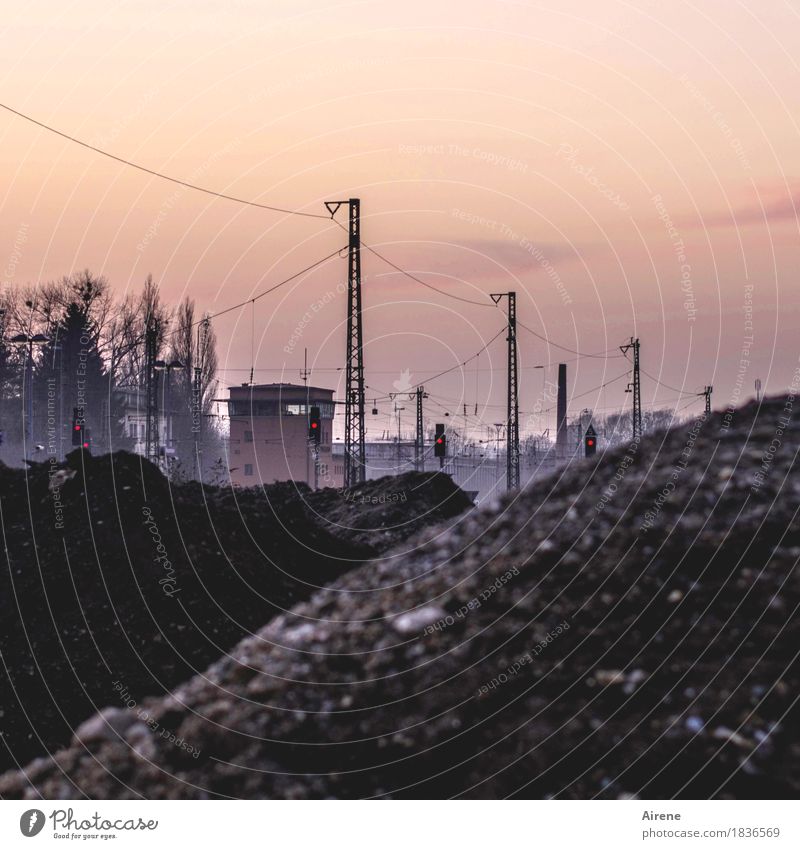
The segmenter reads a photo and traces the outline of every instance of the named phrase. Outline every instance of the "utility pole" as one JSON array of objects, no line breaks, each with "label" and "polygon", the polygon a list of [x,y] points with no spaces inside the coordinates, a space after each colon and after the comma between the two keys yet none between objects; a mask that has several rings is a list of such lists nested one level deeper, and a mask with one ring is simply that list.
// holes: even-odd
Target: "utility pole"
[{"label": "utility pole", "polygon": [[193,372],[193,415],[192,430],[194,438],[194,457],[195,471],[197,480],[201,480],[202,468],[200,456],[202,442],[203,420],[203,392],[202,375],[203,365],[207,348],[210,321],[207,314],[198,326],[195,359],[195,366]]},{"label": "utility pole", "polygon": [[416,390],[416,428],[415,451],[415,469],[418,473],[424,471],[424,452],[423,409],[424,387],[418,386]]},{"label": "utility pole", "polygon": [[631,337],[630,343],[619,347],[622,353],[626,354],[628,350],[632,349],[634,354],[633,365],[633,382],[628,384],[626,392],[633,392],[632,429],[632,434],[634,442],[642,437],[642,421],[641,398],[640,369],[640,343],[638,338]]},{"label": "utility pole", "polygon": [[[32,457],[34,449],[33,444],[33,390],[34,386],[33,351],[34,344],[47,344],[50,340],[45,334],[36,334],[24,333],[13,336],[10,341],[16,344],[23,344],[27,346],[27,356],[23,381],[23,396],[26,401],[26,411],[24,417],[24,425],[25,453],[26,457]],[[29,301],[25,303],[33,310],[33,303]]]},{"label": "utility pole", "polygon": [[406,408],[398,405],[395,400],[394,408],[397,418],[397,475],[401,473],[402,460],[401,445],[401,412]]},{"label": "utility pole", "polygon": [[202,370],[200,366],[195,366],[193,372],[193,385],[192,392],[193,396],[194,418],[192,425],[194,448],[194,462],[196,479],[200,479],[201,468],[199,454],[202,435]]},{"label": "utility pole", "polygon": [[713,389],[712,385],[706,385],[702,394],[705,396],[705,415],[708,416],[711,414],[711,396]]},{"label": "utility pole", "polygon": [[360,239],[360,199],[352,198],[347,201],[326,202],[325,206],[333,219],[341,204],[348,204],[348,291],[346,357],[344,467],[344,487],[349,488],[365,481],[366,475],[365,460],[365,397],[363,351]]},{"label": "utility pole", "polygon": [[507,489],[512,491],[520,488],[519,423],[518,372],[516,330],[516,292],[510,292],[490,295],[495,305],[505,296],[508,300],[508,328],[507,405],[506,438],[507,442]]},{"label": "utility pole", "polygon": [[145,336],[145,381],[146,403],[146,436],[145,455],[147,459],[157,463],[159,458],[159,427],[158,404],[158,372],[155,365],[157,355],[158,333],[158,320],[151,317],[148,321]]}]

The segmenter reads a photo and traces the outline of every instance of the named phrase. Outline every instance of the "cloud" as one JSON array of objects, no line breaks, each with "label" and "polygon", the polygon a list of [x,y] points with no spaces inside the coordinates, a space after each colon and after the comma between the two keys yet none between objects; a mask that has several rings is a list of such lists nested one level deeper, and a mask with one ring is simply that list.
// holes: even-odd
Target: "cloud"
[{"label": "cloud", "polygon": [[800,180],[792,179],[784,183],[767,186],[755,187],[750,199],[727,212],[719,212],[699,218],[693,217],[686,221],[693,227],[740,227],[752,224],[774,223],[797,220],[800,215]]},{"label": "cloud", "polygon": [[494,277],[505,270],[514,274],[544,271],[567,262],[577,261],[594,247],[583,245],[570,246],[564,243],[535,242],[522,238],[496,238],[492,239],[468,239],[455,242],[426,243],[422,245],[393,246],[392,260],[402,265],[455,277],[472,279],[489,275]]},{"label": "cloud", "polygon": [[471,254],[477,253],[485,257],[490,262],[500,264],[514,270],[537,268],[544,259],[553,265],[562,262],[579,260],[582,255],[589,252],[589,246],[583,245],[572,246],[562,243],[537,242],[523,238],[514,239],[471,239],[459,243]]}]

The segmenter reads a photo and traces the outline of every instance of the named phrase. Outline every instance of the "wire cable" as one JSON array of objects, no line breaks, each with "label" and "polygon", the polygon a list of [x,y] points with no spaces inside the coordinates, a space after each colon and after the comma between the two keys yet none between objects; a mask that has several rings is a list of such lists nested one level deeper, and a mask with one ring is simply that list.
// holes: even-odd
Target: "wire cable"
[{"label": "wire cable", "polygon": [[[453,294],[438,288],[428,283],[390,260],[376,249],[359,238],[359,245],[380,259],[399,273],[405,276],[423,286],[444,296],[457,300],[461,302],[483,307],[489,307],[496,308],[496,305],[490,300],[486,302],[478,301]],[[332,212],[330,217],[343,231],[348,232],[347,227],[335,218],[335,212]]]},{"label": "wire cable", "polygon": [[[699,396],[705,394],[701,392],[700,393],[688,391],[669,385],[652,375],[640,366],[639,365],[640,372],[659,385],[670,390],[678,393],[682,396],[690,396],[688,395]],[[625,352],[623,355],[628,362],[632,363],[632,362]]]},{"label": "wire cable", "polygon": [[190,189],[222,199],[256,208],[290,215],[327,220],[328,215],[305,212],[264,204],[219,192],[173,177],[119,156],[68,134],[56,128],[19,111],[4,103],[0,102],[0,108],[53,134],[117,162],[150,175]]},{"label": "wire cable", "polygon": [[583,358],[610,359],[619,358],[624,355],[620,353],[613,355],[610,353],[614,348],[608,349],[607,351],[595,353],[584,353],[559,344],[554,342],[547,337],[535,331],[517,318],[517,324],[522,327],[533,335],[551,346],[570,353],[576,354],[578,358]]},{"label": "wire cable", "polygon": [[[629,370],[599,385],[579,394],[568,397],[567,402],[571,403],[575,400],[601,390],[607,386],[612,384],[629,375],[630,371]],[[550,412],[558,407],[555,405],[538,411],[539,414]]]},{"label": "wire cable", "polygon": [[486,343],[482,347],[479,351],[462,361],[449,368],[442,371],[415,384],[410,385],[407,389],[402,392],[393,393],[374,396],[376,400],[391,399],[392,395],[398,395],[410,393],[411,391],[451,372],[462,367],[474,359],[489,347],[489,345],[507,330],[504,326],[501,330]]},{"label": "wire cable", "polygon": [[[322,264],[339,255],[342,249],[340,248],[327,256],[317,261],[255,296],[240,303],[229,307],[208,316],[209,319],[214,319],[255,302]],[[202,323],[206,318],[203,318],[194,323],[192,326]]]},{"label": "wire cable", "polygon": [[[292,281],[335,257],[340,255],[341,248],[336,251],[304,268],[266,290],[251,298],[226,308],[216,313],[207,315],[189,325],[190,330],[206,321],[210,321],[233,311],[254,303],[258,300],[273,292]],[[164,332],[164,340],[182,331],[179,326]],[[130,343],[129,348],[139,344],[146,338],[146,333],[140,335]],[[252,372],[252,368],[246,370]]]},{"label": "wire cable", "polygon": [[482,307],[492,307],[496,306],[490,302],[482,302],[457,295],[440,289],[428,283],[390,260],[371,246],[361,240],[360,245],[365,248],[399,273],[402,274],[425,287],[442,295],[462,302]]}]

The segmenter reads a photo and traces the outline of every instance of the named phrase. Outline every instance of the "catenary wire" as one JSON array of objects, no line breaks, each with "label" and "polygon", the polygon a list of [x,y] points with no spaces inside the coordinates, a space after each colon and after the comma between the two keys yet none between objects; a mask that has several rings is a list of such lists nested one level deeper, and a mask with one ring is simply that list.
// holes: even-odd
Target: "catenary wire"
[{"label": "catenary wire", "polygon": [[124,158],[91,144],[32,117],[0,101],[0,108],[37,126],[49,132],[84,148],[139,171],[164,180],[211,196],[256,208],[290,215],[327,220],[328,215],[299,211],[261,203],[215,191],[163,173]]}]

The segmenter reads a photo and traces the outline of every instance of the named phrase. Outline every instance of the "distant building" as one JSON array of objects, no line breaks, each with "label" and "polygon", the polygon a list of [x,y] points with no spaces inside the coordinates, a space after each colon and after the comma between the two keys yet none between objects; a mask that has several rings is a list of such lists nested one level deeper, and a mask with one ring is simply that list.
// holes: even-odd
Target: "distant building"
[{"label": "distant building", "polygon": [[[334,411],[333,390],[286,383],[231,386],[228,404],[230,429],[229,456],[230,480],[236,486],[251,486],[289,480],[304,482],[313,488],[338,487],[343,486],[343,460],[339,457],[334,461],[331,449]],[[308,439],[308,416],[311,406],[320,407],[321,431],[318,461],[316,467]]]},{"label": "distant building", "polygon": [[[134,441],[132,448],[133,452],[145,455],[146,441],[147,404],[145,389],[138,387],[118,387],[114,389],[115,396],[121,403],[122,418],[125,435]],[[159,437],[159,444],[165,446],[167,441],[167,419],[162,410],[159,410],[158,419]]]}]

